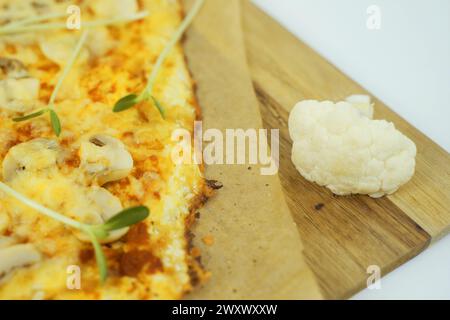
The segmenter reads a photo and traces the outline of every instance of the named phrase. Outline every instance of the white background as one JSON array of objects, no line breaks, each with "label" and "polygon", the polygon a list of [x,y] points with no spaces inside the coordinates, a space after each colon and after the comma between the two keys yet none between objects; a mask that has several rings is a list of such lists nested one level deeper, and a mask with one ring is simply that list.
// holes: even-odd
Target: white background
[{"label": "white background", "polygon": [[[448,151],[450,147],[450,0],[252,0],[259,6],[322,55],[388,105],[394,110]],[[356,295],[353,299],[450,299],[450,235],[411,261],[396,270],[382,279],[381,290],[366,290]],[[370,5],[377,5],[381,11],[381,30],[370,30],[367,26],[368,15],[367,10]]]}]

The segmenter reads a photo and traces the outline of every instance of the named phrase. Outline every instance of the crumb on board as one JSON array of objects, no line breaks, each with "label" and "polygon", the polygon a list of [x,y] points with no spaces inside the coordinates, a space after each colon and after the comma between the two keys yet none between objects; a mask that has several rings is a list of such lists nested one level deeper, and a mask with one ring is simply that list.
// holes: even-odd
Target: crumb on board
[{"label": "crumb on board", "polygon": [[319,203],[315,205],[315,210],[320,211],[325,205],[323,203]]},{"label": "crumb on board", "polygon": [[216,180],[206,180],[206,182],[208,186],[209,187],[213,190],[218,190],[222,188],[223,188],[223,184],[220,182]]},{"label": "crumb on board", "polygon": [[211,235],[207,235],[202,238],[203,243],[208,246],[212,246],[214,243],[214,237]]},{"label": "crumb on board", "polygon": [[201,256],[201,252],[199,248],[197,247],[193,247],[191,250],[191,255],[193,258],[197,258]]}]

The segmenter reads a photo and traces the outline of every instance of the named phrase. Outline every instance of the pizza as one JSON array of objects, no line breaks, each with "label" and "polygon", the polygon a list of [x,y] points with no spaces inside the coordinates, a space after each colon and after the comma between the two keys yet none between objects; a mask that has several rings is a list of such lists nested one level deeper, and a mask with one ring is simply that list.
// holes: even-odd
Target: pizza
[{"label": "pizza", "polygon": [[[2,188],[0,192],[0,299],[178,299],[208,277],[196,258],[191,254],[189,234],[196,210],[212,193],[203,175],[202,167],[193,163],[175,164],[171,155],[176,145],[171,136],[179,128],[193,132],[194,121],[200,117],[200,110],[195,97],[194,84],[186,64],[182,46],[172,37],[180,32],[184,15],[181,3],[175,0],[20,0],[0,0],[0,152]],[[99,236],[76,229],[77,224],[85,226],[105,225],[121,211],[138,206],[148,208],[149,215],[137,222]],[[98,252],[103,252],[107,277],[99,273]],[[75,26],[72,31],[65,27],[68,11]],[[57,213],[68,221],[55,219],[47,212]],[[77,30],[76,21],[78,8],[82,25]]]}]

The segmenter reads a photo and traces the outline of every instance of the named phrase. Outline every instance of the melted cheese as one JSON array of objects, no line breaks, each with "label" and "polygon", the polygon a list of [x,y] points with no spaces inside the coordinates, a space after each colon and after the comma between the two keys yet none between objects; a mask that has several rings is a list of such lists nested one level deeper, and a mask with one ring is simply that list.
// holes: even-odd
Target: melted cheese
[{"label": "melted cheese", "polygon": [[[43,174],[24,171],[9,183],[13,188],[44,205],[81,221],[85,220],[90,208],[86,189],[92,183],[80,167],[79,147],[92,136],[98,134],[107,134],[122,141],[134,160],[134,169],[126,178],[107,184],[106,188],[120,200],[122,206],[147,205],[152,213],[144,224],[134,226],[124,238],[103,249],[108,257],[110,276],[104,285],[99,284],[98,273],[91,245],[81,242],[71,229],[32,210],[15,200],[0,193],[0,235],[7,234],[18,238],[20,242],[33,244],[43,256],[42,260],[27,267],[18,268],[0,280],[0,298],[27,299],[33,298],[74,299],[161,299],[180,298],[184,292],[191,289],[186,238],[186,221],[195,198],[203,192],[204,184],[200,168],[195,165],[175,165],[170,158],[172,148],[171,133],[178,128],[193,129],[193,122],[197,115],[193,85],[185,63],[182,47],[178,46],[172,52],[159,75],[154,94],[166,108],[167,119],[163,120],[151,102],[145,102],[125,112],[113,114],[112,107],[118,99],[129,93],[142,90],[155,60],[181,21],[181,7],[177,1],[163,0],[143,0],[134,2],[142,10],[148,10],[151,14],[146,19],[119,27],[100,28],[98,37],[91,37],[106,44],[87,44],[86,54],[77,65],[72,77],[64,82],[63,89],[56,102],[56,109],[61,120],[63,131],[58,141],[62,155],[57,164]],[[67,48],[52,47],[59,52],[44,53],[40,42],[52,43],[63,35],[72,45],[80,34],[67,31],[40,33],[33,39],[23,40],[26,35],[0,39],[0,56],[21,60],[34,78],[39,79],[41,86],[36,104],[41,106],[46,104],[59,75]],[[16,124],[11,119],[16,113],[0,106],[0,159],[3,159],[12,146],[36,138],[55,138],[47,116]],[[68,290],[66,284],[68,275],[66,268],[77,264],[81,269],[81,290]],[[100,8],[106,1],[80,1],[83,9],[93,2]],[[82,19],[98,19],[92,7]],[[0,0],[0,7],[14,3],[18,1]],[[47,0],[48,8],[60,3]]]}]

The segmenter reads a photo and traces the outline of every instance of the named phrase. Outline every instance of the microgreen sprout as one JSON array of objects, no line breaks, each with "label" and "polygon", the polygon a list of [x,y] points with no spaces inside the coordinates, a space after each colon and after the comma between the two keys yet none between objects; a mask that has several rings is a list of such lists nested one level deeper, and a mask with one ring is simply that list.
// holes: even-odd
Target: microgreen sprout
[{"label": "microgreen sprout", "polygon": [[101,282],[104,283],[108,274],[107,262],[101,246],[100,241],[108,237],[110,232],[134,225],[146,219],[150,215],[148,207],[141,206],[129,208],[122,211],[104,223],[99,225],[90,225],[77,221],[57,212],[45,207],[21,194],[2,182],[0,182],[0,190],[6,194],[16,199],[31,208],[48,217],[58,221],[68,226],[83,232],[88,235],[93,245]]},{"label": "microgreen sprout", "polygon": [[23,26],[32,24],[48,20],[60,18],[67,16],[67,14],[65,13],[50,13],[48,14],[28,17],[14,21],[11,22],[1,27],[0,30],[14,30],[14,28],[22,27]]},{"label": "microgreen sprout", "polygon": [[49,113],[50,121],[54,132],[58,137],[61,133],[61,122],[54,108],[54,104],[58,93],[64,81],[71,69],[75,63],[84,43],[85,42],[89,31],[85,30],[78,41],[74,50],[68,62],[65,66],[61,75],[58,80],[56,85],[49,100],[48,107],[33,113],[24,116],[13,118],[13,121],[18,122],[26,121],[40,116],[44,114]]},{"label": "microgreen sprout", "polygon": [[140,94],[130,94],[120,99],[115,105],[113,109],[114,112],[120,112],[130,108],[141,102],[151,99],[154,105],[160,113],[163,119],[165,118],[165,111],[161,103],[157,100],[153,94],[153,89],[158,75],[165,61],[186,30],[192,22],[206,0],[197,0],[194,4],[191,10],[185,18],[164,49],[159,56],[151,72],[146,86]]},{"label": "microgreen sprout", "polygon": [[18,11],[8,11],[6,12],[1,12],[0,15],[0,20],[8,20],[20,18],[23,18],[27,16],[27,14],[26,12]]},{"label": "microgreen sprout", "polygon": [[[40,23],[40,22],[65,16],[61,14],[51,14],[34,18],[27,18],[9,23],[0,27],[0,35],[7,35],[31,32],[43,31],[60,30],[67,29],[67,24],[64,22],[50,22]],[[141,11],[133,14],[111,18],[100,19],[88,21],[84,21],[81,26],[81,28],[91,28],[103,26],[109,26],[132,22],[142,19],[149,15],[147,11]]]}]

